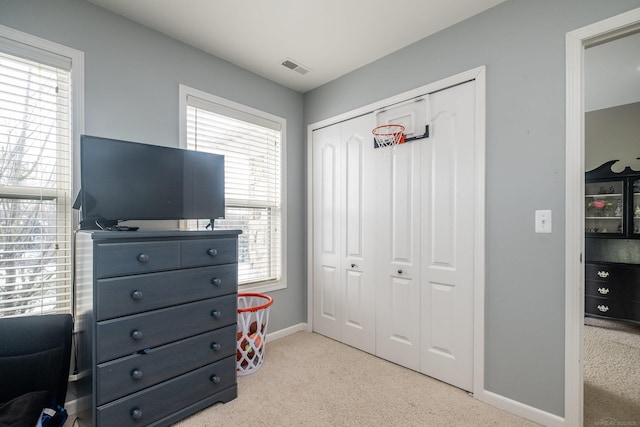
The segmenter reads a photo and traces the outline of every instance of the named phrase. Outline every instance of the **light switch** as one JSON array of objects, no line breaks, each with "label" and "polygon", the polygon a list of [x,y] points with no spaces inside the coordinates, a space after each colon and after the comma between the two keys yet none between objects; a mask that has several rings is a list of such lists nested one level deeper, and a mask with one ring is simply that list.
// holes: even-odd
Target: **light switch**
[{"label": "light switch", "polygon": [[552,210],[535,210],[535,233],[552,233]]}]

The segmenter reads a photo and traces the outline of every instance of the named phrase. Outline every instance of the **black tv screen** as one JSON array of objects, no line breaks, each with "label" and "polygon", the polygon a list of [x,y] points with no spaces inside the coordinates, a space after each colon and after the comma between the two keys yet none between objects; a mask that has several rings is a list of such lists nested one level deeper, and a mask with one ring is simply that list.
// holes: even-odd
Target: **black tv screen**
[{"label": "black tv screen", "polygon": [[80,200],[83,223],[102,221],[110,223],[127,220],[168,220],[191,219],[212,219],[224,217],[224,156],[209,153],[82,135],[81,140],[81,181]]}]

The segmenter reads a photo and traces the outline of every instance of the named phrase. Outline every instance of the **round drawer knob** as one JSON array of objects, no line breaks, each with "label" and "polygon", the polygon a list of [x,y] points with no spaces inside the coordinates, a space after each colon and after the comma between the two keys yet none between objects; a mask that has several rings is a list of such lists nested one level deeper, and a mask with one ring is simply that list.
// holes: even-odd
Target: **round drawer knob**
[{"label": "round drawer knob", "polygon": [[131,412],[130,414],[132,419],[137,420],[138,420],[142,419],[143,415],[143,411],[138,408],[134,408]]},{"label": "round drawer knob", "polygon": [[222,284],[222,280],[219,278],[213,278],[211,281],[212,284],[216,286],[220,286]]},{"label": "round drawer knob", "polygon": [[130,335],[132,339],[137,340],[141,340],[143,336],[143,335],[142,331],[138,330],[133,330]]},{"label": "round drawer knob", "polygon": [[134,300],[141,300],[143,297],[143,292],[139,290],[134,290],[131,294],[131,298]]},{"label": "round drawer knob", "polygon": [[210,377],[210,381],[215,384],[219,384],[221,380],[221,378],[215,374]]},{"label": "round drawer knob", "polygon": [[221,350],[221,345],[219,343],[215,342],[211,344],[211,348],[212,350],[217,352]]},{"label": "round drawer knob", "polygon": [[352,268],[356,268],[356,264],[353,264],[352,262],[351,267]]},{"label": "round drawer knob", "polygon": [[397,271],[398,274],[402,274],[403,272],[404,271],[400,269],[398,270]]},{"label": "round drawer knob", "polygon": [[211,316],[216,319],[220,319],[221,317],[221,312],[218,310],[214,310],[211,312]]},{"label": "round drawer knob", "polygon": [[208,255],[212,256],[212,257],[217,255],[218,253],[218,251],[217,250],[212,248],[213,249],[208,249],[207,252]]},{"label": "round drawer knob", "polygon": [[150,258],[149,255],[143,253],[138,255],[137,260],[142,263],[146,263],[148,262]]},{"label": "round drawer knob", "polygon": [[137,369],[133,369],[131,372],[131,377],[136,380],[138,380],[142,379],[143,375],[143,373],[141,370]]}]

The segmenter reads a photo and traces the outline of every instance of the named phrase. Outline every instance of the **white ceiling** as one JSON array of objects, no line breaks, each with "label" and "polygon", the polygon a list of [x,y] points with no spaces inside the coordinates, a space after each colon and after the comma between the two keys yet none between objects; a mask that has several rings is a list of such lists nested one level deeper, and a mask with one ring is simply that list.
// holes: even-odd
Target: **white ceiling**
[{"label": "white ceiling", "polygon": [[[93,3],[285,86],[303,93],[328,82],[397,50],[503,2],[502,0],[369,0],[87,0]],[[312,70],[303,76],[281,65],[286,58]]]},{"label": "white ceiling", "polygon": [[[386,0],[87,0],[93,3],[292,89],[303,93],[328,82],[434,33],[494,6],[506,0],[395,0],[391,3]],[[585,110],[590,111],[640,101],[640,33],[590,48],[585,51]],[[312,71],[302,75],[281,65],[284,59],[290,59]]]}]

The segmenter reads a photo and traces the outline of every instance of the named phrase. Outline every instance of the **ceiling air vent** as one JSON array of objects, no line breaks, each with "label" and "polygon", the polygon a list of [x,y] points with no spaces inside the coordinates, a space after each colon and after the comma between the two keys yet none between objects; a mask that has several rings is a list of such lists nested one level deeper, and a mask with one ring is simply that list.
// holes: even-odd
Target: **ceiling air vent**
[{"label": "ceiling air vent", "polygon": [[311,71],[310,69],[288,58],[284,60],[283,60],[281,64],[287,68],[288,68],[299,73],[299,74],[304,75]]}]

